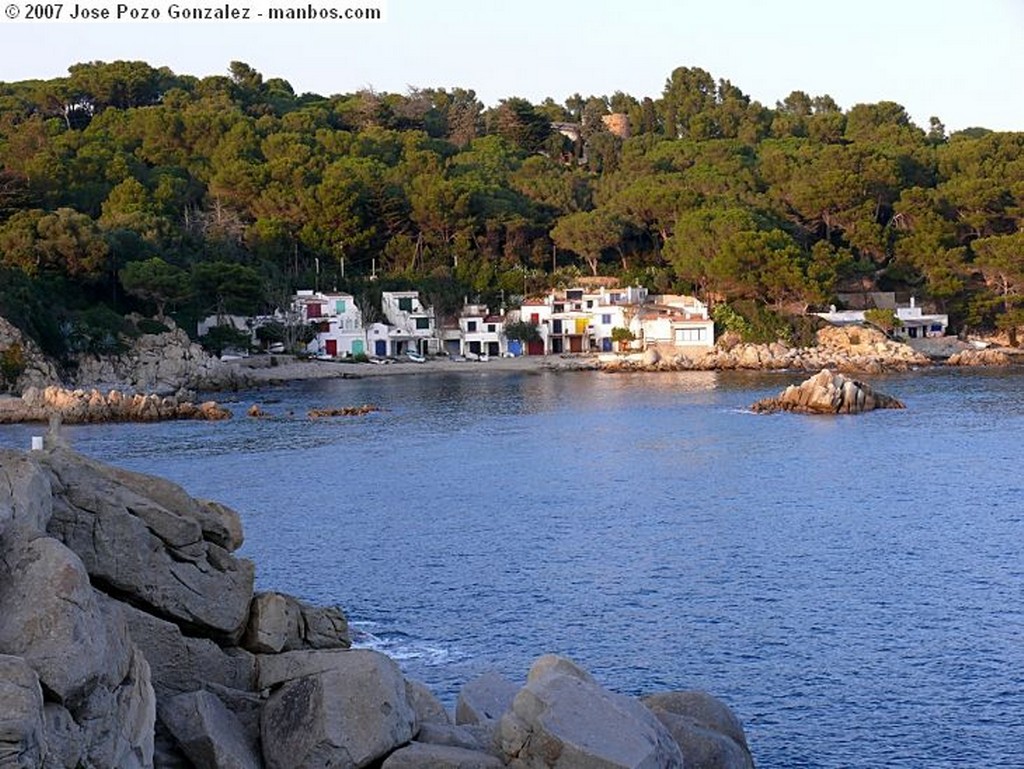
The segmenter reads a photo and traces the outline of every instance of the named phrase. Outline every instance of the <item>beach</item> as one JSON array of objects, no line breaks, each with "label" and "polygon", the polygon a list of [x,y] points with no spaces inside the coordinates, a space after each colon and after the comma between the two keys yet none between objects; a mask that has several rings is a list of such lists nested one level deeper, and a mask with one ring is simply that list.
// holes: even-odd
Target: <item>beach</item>
[{"label": "beach", "polygon": [[474,375],[490,371],[511,372],[537,372],[545,370],[568,370],[593,368],[597,363],[597,357],[592,355],[578,355],[567,358],[556,356],[527,356],[491,359],[486,361],[455,361],[447,357],[428,358],[423,363],[401,360],[396,360],[387,364],[363,363],[301,359],[283,355],[261,355],[230,361],[225,364],[237,369],[239,376],[256,384],[272,384],[311,379],[356,378],[433,374],[437,373]]}]

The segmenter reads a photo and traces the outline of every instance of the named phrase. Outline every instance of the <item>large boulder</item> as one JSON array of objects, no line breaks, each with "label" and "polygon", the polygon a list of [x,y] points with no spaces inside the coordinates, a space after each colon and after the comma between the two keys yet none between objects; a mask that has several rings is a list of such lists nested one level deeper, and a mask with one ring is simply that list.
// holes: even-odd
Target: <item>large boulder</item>
[{"label": "large boulder", "polygon": [[20,452],[0,449],[0,526],[5,521],[14,521],[41,532],[45,531],[52,514],[52,491],[48,477],[30,456]]},{"label": "large boulder", "polygon": [[394,752],[383,762],[382,769],[502,769],[505,765],[501,760],[492,755],[459,747],[444,746],[415,742]]},{"label": "large boulder", "polygon": [[344,649],[351,645],[346,617],[338,607],[315,607],[290,596],[271,592],[256,594],[251,604],[249,620],[241,642],[246,649],[258,653],[273,653],[303,649]]},{"label": "large boulder", "polygon": [[231,690],[250,691],[256,683],[256,661],[254,655],[236,647],[223,647],[208,638],[186,636],[177,625],[125,604],[119,606],[126,619],[132,639],[150,662],[154,687],[160,697],[193,691],[215,685]]},{"label": "large boulder", "polygon": [[23,528],[8,526],[0,542],[5,557],[0,560],[0,653],[19,656],[34,670],[52,705],[45,723],[53,738],[55,756],[80,757],[83,765],[139,768],[152,765],[155,698],[147,662],[130,640],[126,623],[116,605],[100,598],[91,586],[89,577],[80,559],[60,542]]},{"label": "large boulder", "polygon": [[6,552],[0,566],[0,653],[21,656],[36,671],[43,685],[57,701],[71,708],[79,708],[99,684],[113,689],[126,677],[130,663],[131,646],[123,616],[97,601],[87,573],[80,559],[60,542],[48,537],[30,534],[17,536],[10,530],[2,542]]},{"label": "large boulder", "polygon": [[537,660],[531,668],[526,684],[515,697],[511,709],[502,717],[500,729],[501,745],[509,766],[515,769],[595,769],[683,769],[683,757],[678,746],[657,717],[637,700],[605,690],[587,673],[565,658],[549,655]]},{"label": "large boulder", "polygon": [[64,449],[42,454],[41,462],[51,471],[55,497],[49,531],[79,555],[93,579],[158,614],[172,619],[195,634],[235,640],[240,636],[249,612],[254,572],[251,562],[236,559],[224,548],[207,538],[200,520],[191,515],[191,510],[170,510],[148,495],[142,485],[127,485],[106,466]]},{"label": "large boulder", "polygon": [[214,694],[204,691],[198,691],[178,695],[163,702],[159,710],[160,719],[174,738],[181,750],[198,769],[260,769],[262,765],[257,746],[247,734],[241,723]]},{"label": "large boulder", "polygon": [[760,400],[750,407],[755,413],[771,413],[783,411],[812,414],[857,414],[876,409],[904,409],[904,405],[894,397],[876,392],[867,384],[824,369],[798,385],[791,385],[777,396]]},{"label": "large boulder", "polygon": [[741,722],[725,704],[709,694],[699,691],[660,693],[643,697],[642,702],[654,713],[670,732],[682,751],[687,769],[753,769],[754,765]]},{"label": "large boulder", "polygon": [[450,716],[444,706],[430,690],[421,682],[407,678],[405,683],[407,697],[414,710],[418,724],[433,724],[450,725],[452,721]]},{"label": "large boulder", "polygon": [[4,769],[32,769],[42,766],[43,758],[48,752],[45,737],[43,694],[37,674],[22,658],[0,654],[0,766]]},{"label": "large boulder", "polygon": [[367,649],[337,652],[312,652],[304,656],[313,672],[303,675],[299,664],[292,666],[293,673],[300,676],[288,679],[277,688],[264,706],[261,721],[264,758],[268,769],[357,769],[373,764],[413,738],[415,730],[415,714],[407,698],[404,681],[396,663],[382,654]]},{"label": "large boulder", "polygon": [[455,714],[455,723],[460,725],[485,723],[491,721],[498,721],[511,706],[520,686],[494,672],[487,672],[468,682],[461,688],[457,700]]}]

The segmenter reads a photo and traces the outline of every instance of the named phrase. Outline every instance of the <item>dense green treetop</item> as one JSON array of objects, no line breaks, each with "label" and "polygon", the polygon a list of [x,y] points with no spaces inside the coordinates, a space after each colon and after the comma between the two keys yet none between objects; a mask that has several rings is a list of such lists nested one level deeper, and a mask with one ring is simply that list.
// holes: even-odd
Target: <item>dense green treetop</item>
[{"label": "dense green treetop", "polygon": [[[1024,208],[1024,133],[997,133],[978,128],[947,136],[940,119],[918,128],[899,104],[884,102],[841,108],[828,96],[794,91],[770,108],[753,100],[732,83],[695,67],[672,70],[660,95],[572,95],[535,104],[513,95],[487,108],[470,89],[412,88],[406,93],[297,94],[286,80],[265,76],[243,62],[230,62],[224,75],[199,79],[140,62],[76,63],[63,78],[0,84],[0,311],[58,350],[56,327],[71,328],[100,302],[116,310],[168,311],[187,321],[213,312],[267,310],[298,287],[354,288],[372,273],[389,286],[434,287],[496,303],[582,273],[614,275],[664,291],[695,292],[712,304],[742,300],[790,312],[834,301],[836,292],[851,286],[915,292],[952,312],[955,326],[1013,327],[1024,312],[1024,270],[1021,237]],[[628,132],[609,130],[612,114],[623,115]]]}]

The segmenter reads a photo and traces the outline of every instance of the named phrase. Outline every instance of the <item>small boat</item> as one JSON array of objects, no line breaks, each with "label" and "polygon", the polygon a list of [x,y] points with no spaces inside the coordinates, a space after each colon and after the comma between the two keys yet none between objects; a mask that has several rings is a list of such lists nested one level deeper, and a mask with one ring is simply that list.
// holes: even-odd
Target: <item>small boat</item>
[{"label": "small boat", "polygon": [[410,350],[406,351],[406,357],[411,361],[417,363],[425,363],[426,357],[417,352]]}]

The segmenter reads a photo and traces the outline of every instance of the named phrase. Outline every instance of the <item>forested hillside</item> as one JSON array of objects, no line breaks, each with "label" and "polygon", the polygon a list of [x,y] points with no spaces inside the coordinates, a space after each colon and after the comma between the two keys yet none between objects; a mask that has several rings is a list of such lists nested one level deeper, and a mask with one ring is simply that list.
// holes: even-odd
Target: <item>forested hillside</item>
[{"label": "forested hillside", "polygon": [[[783,311],[832,302],[838,287],[910,291],[933,300],[952,315],[954,329],[1024,325],[1020,293],[1024,283],[1024,133],[995,133],[979,128],[947,136],[938,118],[925,130],[912,123],[903,107],[890,101],[841,109],[831,98],[795,92],[772,108],[751,100],[738,87],[694,67],[673,70],[661,94],[593,96],[532,104],[515,96],[485,107],[470,89],[416,89],[404,94],[296,95],[288,83],[233,61],[226,76],[198,79],[137,61],[72,65],[67,78],[0,84],[0,312],[56,354],[115,345],[123,313],[165,311],[186,322],[219,310],[253,313],[280,305],[295,287],[343,288],[359,295],[388,285],[420,287],[440,303],[467,295],[494,302],[588,274],[615,275],[658,291],[692,292],[712,302]],[[603,117],[618,112],[628,118],[628,139],[608,131]],[[581,125],[575,142],[551,127],[553,122]]]}]

